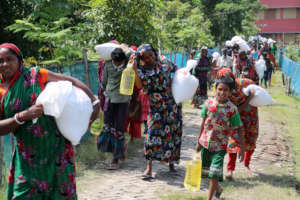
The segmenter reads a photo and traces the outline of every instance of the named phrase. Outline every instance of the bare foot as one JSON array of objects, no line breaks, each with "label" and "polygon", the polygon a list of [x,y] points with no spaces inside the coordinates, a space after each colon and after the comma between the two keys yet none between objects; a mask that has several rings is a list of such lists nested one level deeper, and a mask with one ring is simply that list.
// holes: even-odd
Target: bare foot
[{"label": "bare foot", "polygon": [[176,172],[176,170],[174,166],[174,164],[169,164],[169,168],[170,172]]},{"label": "bare foot", "polygon": [[225,175],[226,179],[231,180],[233,179],[233,172],[232,171],[228,171],[227,175],[226,176]]},{"label": "bare foot", "polygon": [[257,176],[257,174],[248,167],[245,167],[247,174],[251,177]]}]

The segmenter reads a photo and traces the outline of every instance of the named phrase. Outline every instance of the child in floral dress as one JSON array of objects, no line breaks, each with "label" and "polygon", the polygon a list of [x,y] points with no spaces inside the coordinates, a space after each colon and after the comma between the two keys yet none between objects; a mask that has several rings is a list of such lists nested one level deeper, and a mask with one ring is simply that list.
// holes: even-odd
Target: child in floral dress
[{"label": "child in floral dress", "polygon": [[[227,145],[229,136],[237,138],[242,138],[233,129],[241,126],[242,125],[237,107],[229,101],[228,97],[231,91],[234,87],[234,80],[230,77],[223,77],[216,80],[216,96],[212,99],[208,99],[205,103],[202,109],[202,116],[203,118],[198,139],[198,143],[196,149],[197,153],[201,150],[202,163],[203,167],[208,169],[208,177],[210,180],[208,199],[209,200],[213,199],[213,193],[218,199],[222,193],[222,189],[218,182],[223,180],[223,163],[226,152]],[[243,157],[243,154],[239,154],[239,156]],[[242,140],[240,144],[243,144]]]}]

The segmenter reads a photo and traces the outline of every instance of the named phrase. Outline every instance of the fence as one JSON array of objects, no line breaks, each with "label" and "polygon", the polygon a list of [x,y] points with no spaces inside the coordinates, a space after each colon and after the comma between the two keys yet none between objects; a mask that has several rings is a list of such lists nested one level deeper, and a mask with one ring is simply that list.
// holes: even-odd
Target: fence
[{"label": "fence", "polygon": [[277,57],[279,61],[279,67],[280,65],[283,73],[284,73],[285,77],[288,77],[290,81],[291,90],[292,94],[298,97],[300,97],[300,62],[295,62],[289,59],[283,55],[278,51],[277,53]]}]

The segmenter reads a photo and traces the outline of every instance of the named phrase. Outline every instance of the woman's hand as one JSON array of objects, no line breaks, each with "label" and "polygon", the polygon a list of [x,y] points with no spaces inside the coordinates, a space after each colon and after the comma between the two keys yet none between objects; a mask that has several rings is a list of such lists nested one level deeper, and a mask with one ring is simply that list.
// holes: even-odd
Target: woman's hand
[{"label": "woman's hand", "polygon": [[201,146],[198,141],[196,147],[196,152],[200,152],[201,148]]},{"label": "woman's hand", "polygon": [[136,55],[134,54],[132,54],[129,59],[129,62],[132,63],[133,63],[133,68],[136,72],[137,69],[137,66]]},{"label": "woman's hand", "polygon": [[36,104],[38,105],[33,105],[26,110],[20,112],[19,115],[19,121],[24,122],[22,121],[27,121],[32,120],[38,118],[42,115],[43,115],[44,111],[43,113],[43,108],[42,104]]},{"label": "woman's hand", "polygon": [[100,107],[100,103],[97,103],[97,104],[93,106],[93,111],[90,119],[89,126],[91,126],[91,125],[99,116]]}]

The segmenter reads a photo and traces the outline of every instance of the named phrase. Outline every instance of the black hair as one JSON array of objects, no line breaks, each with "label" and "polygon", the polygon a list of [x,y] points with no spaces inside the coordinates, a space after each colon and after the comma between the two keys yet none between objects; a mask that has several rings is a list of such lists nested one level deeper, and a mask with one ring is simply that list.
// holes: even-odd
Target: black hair
[{"label": "black hair", "polygon": [[127,58],[124,52],[121,48],[116,48],[112,51],[111,56],[112,60],[115,61],[120,62],[126,60]]},{"label": "black hair", "polygon": [[225,76],[223,76],[217,79],[216,82],[216,89],[220,83],[226,84],[229,88],[231,90],[235,88],[235,83],[234,79],[227,75]]}]

